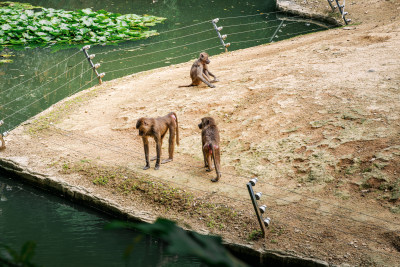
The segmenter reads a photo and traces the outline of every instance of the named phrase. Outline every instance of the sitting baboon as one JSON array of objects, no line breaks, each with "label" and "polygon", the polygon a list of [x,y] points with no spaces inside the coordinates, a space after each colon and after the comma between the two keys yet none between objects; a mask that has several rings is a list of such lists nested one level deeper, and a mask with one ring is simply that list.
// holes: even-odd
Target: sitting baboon
[{"label": "sitting baboon", "polygon": [[[210,72],[207,65],[211,62],[208,58],[209,56],[206,52],[202,52],[199,57],[193,64],[190,71],[190,75],[192,80],[192,84],[185,86],[178,86],[181,87],[185,87],[196,86],[203,82],[209,86],[210,87],[214,88],[215,86],[210,83],[217,82],[218,80],[215,75]],[[214,79],[210,82],[210,77],[211,75]]]},{"label": "sitting baboon", "polygon": [[205,117],[201,119],[201,123],[197,126],[202,130],[201,134],[202,138],[202,148],[204,161],[207,171],[212,171],[212,165],[211,158],[213,158],[215,169],[217,174],[216,178],[211,180],[212,182],[216,182],[220,179],[221,175],[220,170],[220,148],[219,144],[220,142],[220,138],[218,128],[214,119],[210,117]]},{"label": "sitting baboon", "polygon": [[160,165],[162,141],[164,137],[169,129],[169,158],[161,162],[163,164],[172,161],[173,159],[175,135],[176,135],[176,144],[179,145],[179,135],[178,120],[176,115],[173,111],[165,116],[161,117],[153,118],[139,118],[136,124],[136,129],[139,129],[139,134],[142,138],[143,142],[145,155],[146,165],[143,169],[145,170],[150,168],[149,155],[149,150],[148,137],[153,137],[156,143],[157,156],[151,160],[156,160],[155,170],[158,170]]}]

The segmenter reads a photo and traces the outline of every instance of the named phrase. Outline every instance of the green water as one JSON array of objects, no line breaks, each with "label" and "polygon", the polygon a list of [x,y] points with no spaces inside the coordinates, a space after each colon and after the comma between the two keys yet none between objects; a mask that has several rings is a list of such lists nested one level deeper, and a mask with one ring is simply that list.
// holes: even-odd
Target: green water
[{"label": "green water", "polygon": [[[145,14],[167,17],[164,24],[154,27],[161,35],[135,42],[129,41],[113,45],[95,45],[89,50],[89,54],[95,54],[94,63],[100,63],[99,72],[106,72],[105,81],[146,70],[192,60],[198,56],[199,52],[205,51],[212,55],[223,53],[223,49],[210,20],[220,18],[218,25],[224,27],[221,33],[228,35],[226,43],[231,42],[230,51],[281,40],[301,34],[318,31],[325,28],[315,24],[288,17],[275,12],[275,1],[173,0],[142,0],[110,1],[88,0],[84,1],[72,0],[23,0],[35,5],[67,10],[80,9],[90,7],[95,10],[104,9],[111,12]],[[123,249],[138,234],[133,232],[108,233],[103,230],[103,225],[110,219],[91,211],[16,183],[1,175],[0,180],[1,197],[4,201],[0,201],[0,241],[6,242],[16,249],[22,246],[24,241],[33,240],[37,242],[37,250],[35,262],[48,266],[123,266],[122,255]],[[81,50],[82,46],[54,46],[40,47],[5,47],[2,52],[12,53],[13,63],[0,65],[0,120],[4,120],[4,125],[0,126],[1,133],[11,129],[62,99],[79,91],[97,84],[97,80]],[[199,266],[198,260],[191,258],[178,258],[165,253],[163,244],[152,238],[145,238],[137,247],[131,260],[131,266]]]},{"label": "green water", "polygon": [[[18,251],[26,241],[31,240],[36,243],[36,252],[32,262],[45,266],[108,266],[124,266],[123,252],[141,234],[134,231],[123,230],[116,231],[104,230],[104,225],[112,219],[91,210],[84,208],[50,194],[16,182],[4,175],[0,174],[0,243],[4,243]],[[165,244],[154,238],[147,236],[143,236],[135,246],[130,258],[128,266],[203,266],[195,257],[179,257],[165,253]]]}]

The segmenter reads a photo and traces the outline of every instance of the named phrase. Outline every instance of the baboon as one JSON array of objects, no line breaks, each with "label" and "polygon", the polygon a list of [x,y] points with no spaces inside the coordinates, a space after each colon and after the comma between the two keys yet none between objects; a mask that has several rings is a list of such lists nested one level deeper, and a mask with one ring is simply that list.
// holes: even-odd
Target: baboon
[{"label": "baboon", "polygon": [[[208,66],[206,65],[210,63],[209,56],[206,52],[201,52],[203,53],[200,53],[199,57],[193,64],[190,71],[190,75],[192,80],[192,84],[185,86],[178,86],[181,87],[187,87],[196,86],[203,82],[209,86],[210,87],[214,88],[215,86],[211,83],[219,81],[214,74],[213,74],[208,70]],[[210,82],[210,77],[211,76],[215,79],[211,81]]]},{"label": "baboon", "polygon": [[161,162],[163,164],[169,162],[173,160],[174,146],[175,136],[176,134],[176,144],[179,145],[179,132],[177,115],[173,112],[171,112],[165,116],[154,118],[139,118],[136,124],[136,127],[139,131],[139,136],[141,136],[143,141],[145,155],[146,165],[143,169],[145,170],[150,168],[149,155],[149,148],[148,137],[153,137],[156,143],[157,156],[151,159],[156,161],[155,170],[159,170],[161,156],[161,151],[163,139],[169,129],[169,158]]},{"label": "baboon", "polygon": [[5,149],[6,145],[5,147],[5,142],[3,138],[2,134],[0,134],[0,150]]},{"label": "baboon", "polygon": [[212,117],[205,117],[201,119],[201,123],[197,126],[203,131],[201,132],[202,138],[202,148],[205,167],[207,168],[206,171],[212,171],[212,165],[211,158],[213,158],[215,169],[217,174],[216,178],[211,180],[212,182],[216,182],[220,179],[221,175],[220,170],[220,148],[219,144],[220,142],[220,138],[218,128],[215,121]]}]

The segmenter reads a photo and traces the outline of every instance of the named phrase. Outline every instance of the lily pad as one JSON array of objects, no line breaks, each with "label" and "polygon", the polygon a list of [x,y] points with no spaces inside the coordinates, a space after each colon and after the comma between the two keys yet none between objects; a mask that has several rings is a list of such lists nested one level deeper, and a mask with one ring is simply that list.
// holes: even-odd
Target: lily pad
[{"label": "lily pad", "polygon": [[1,2],[0,7],[0,45],[7,45],[32,43],[35,44],[54,42],[71,43],[104,43],[143,39],[158,34],[157,32],[148,28],[162,22],[166,19],[165,18],[147,15],[141,16],[134,14],[128,14],[122,15],[118,13],[112,13],[104,10],[94,11],[89,8],[72,11],[66,11],[61,9],[43,8],[35,7],[28,4],[15,3],[11,2]]}]

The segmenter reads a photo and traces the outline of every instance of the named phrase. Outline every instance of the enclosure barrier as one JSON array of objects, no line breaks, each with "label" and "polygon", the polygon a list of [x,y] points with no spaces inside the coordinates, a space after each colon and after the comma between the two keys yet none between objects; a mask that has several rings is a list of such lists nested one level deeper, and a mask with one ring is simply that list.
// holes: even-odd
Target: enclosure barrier
[{"label": "enclosure barrier", "polygon": [[262,193],[260,192],[254,194],[253,187],[257,183],[258,179],[256,178],[252,178],[247,184],[247,186],[252,203],[259,223],[263,234],[264,238],[266,234],[266,227],[268,227],[271,221],[272,220],[268,217],[264,219],[263,218],[262,214],[264,214],[267,208],[267,206],[266,205],[258,206],[257,200],[261,200]]},{"label": "enclosure barrier", "polygon": [[[339,11],[341,14],[344,21],[347,26],[350,21],[351,23],[351,19],[346,19],[346,15],[349,13],[344,11],[345,5],[345,0],[344,1],[342,6],[339,2],[339,0],[328,0],[328,2],[333,12],[338,6]],[[333,1],[337,2],[336,3],[336,5],[332,5]]]},{"label": "enclosure barrier", "polygon": [[221,37],[220,31],[224,28],[221,26],[222,27],[217,27],[216,23],[218,23],[219,19],[220,18],[216,18],[212,20],[212,25],[213,23],[214,29],[215,29],[220,40],[223,47],[224,47],[226,53],[228,51],[227,49],[230,45],[230,43],[226,43],[226,45],[224,41],[227,37],[227,35],[222,35]]},{"label": "enclosure barrier", "polygon": [[97,77],[99,81],[99,84],[102,84],[102,79],[105,75],[105,73],[101,73],[99,74],[96,69],[100,67],[100,64],[93,64],[92,60],[95,56],[95,54],[89,55],[86,51],[90,49],[90,45],[87,45],[83,47],[82,50],[84,53],[89,63]]}]

